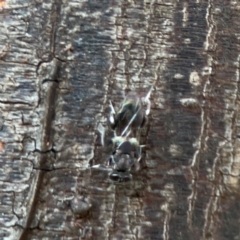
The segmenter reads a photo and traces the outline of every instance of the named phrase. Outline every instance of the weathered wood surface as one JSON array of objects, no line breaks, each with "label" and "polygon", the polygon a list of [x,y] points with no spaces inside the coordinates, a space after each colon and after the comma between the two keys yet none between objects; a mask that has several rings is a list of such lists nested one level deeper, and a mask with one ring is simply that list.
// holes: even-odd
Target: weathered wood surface
[{"label": "weathered wood surface", "polygon": [[[177,239],[240,239],[239,173],[240,169],[239,111],[240,3],[232,0],[146,1],[91,1],[54,0],[50,1],[11,0],[1,1],[0,22],[1,35],[0,72],[0,86],[0,167],[0,239]],[[99,168],[91,168],[92,165],[104,164],[107,156],[106,147],[101,146],[102,135],[98,131],[105,127],[107,139],[110,135],[106,121],[109,98],[115,103],[121,103],[127,88],[145,94],[153,84],[155,88],[151,98],[153,103],[150,123],[143,134],[142,143],[147,144],[141,169],[132,173],[132,180],[122,183],[112,182],[108,177],[109,171]],[[79,217],[75,205],[79,202],[91,208]]]}]

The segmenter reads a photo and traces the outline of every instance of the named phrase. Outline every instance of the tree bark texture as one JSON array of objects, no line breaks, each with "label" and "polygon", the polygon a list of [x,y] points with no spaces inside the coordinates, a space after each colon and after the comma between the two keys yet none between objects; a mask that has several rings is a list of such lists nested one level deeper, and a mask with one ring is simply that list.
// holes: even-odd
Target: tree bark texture
[{"label": "tree bark texture", "polygon": [[[207,239],[219,240],[240,239],[239,223],[240,219],[239,186],[240,162],[239,70],[240,52],[240,2],[232,0],[161,0],[157,1],[97,0],[9,0],[0,2],[0,47],[0,111],[0,239],[162,239],[166,240]],[[122,182],[112,181],[109,177],[110,170],[100,166],[105,164],[108,154],[106,142],[112,135],[108,125],[109,99],[115,106],[121,103],[127,90],[134,90],[143,96],[154,86],[151,97],[152,107],[149,121],[141,136],[141,143],[146,145],[140,169],[132,172],[129,181]]]}]

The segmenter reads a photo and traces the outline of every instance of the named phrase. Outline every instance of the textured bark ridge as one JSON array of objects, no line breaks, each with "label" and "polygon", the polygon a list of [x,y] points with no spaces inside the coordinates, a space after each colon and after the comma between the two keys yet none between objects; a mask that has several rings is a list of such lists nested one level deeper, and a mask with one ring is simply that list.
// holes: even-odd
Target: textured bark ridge
[{"label": "textured bark ridge", "polygon": [[[133,1],[115,0],[111,1],[33,0],[0,1],[0,77],[0,187],[0,239],[184,239],[212,239],[217,240],[240,239],[239,224],[240,217],[239,192],[240,158],[239,99],[239,60],[240,4],[236,1],[217,0],[161,1]],[[100,166],[105,164],[109,153],[106,143],[112,134],[107,123],[110,99],[115,105],[120,104],[128,90],[133,90],[144,96],[154,86],[151,97],[152,109],[147,127],[142,131],[141,144],[146,144],[140,169],[133,172],[121,182],[114,182],[109,178],[110,170]]]}]

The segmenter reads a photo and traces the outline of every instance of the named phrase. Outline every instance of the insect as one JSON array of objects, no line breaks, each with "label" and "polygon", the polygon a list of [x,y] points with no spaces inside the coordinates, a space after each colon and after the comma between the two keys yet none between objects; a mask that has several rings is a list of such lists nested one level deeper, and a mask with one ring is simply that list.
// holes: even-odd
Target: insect
[{"label": "insect", "polygon": [[[139,162],[141,158],[142,149],[145,145],[140,145],[137,136],[139,132],[138,130],[143,127],[146,123],[147,117],[150,113],[151,103],[149,99],[151,94],[152,88],[151,88],[146,97],[142,99],[135,92],[131,92],[127,95],[122,103],[120,108],[117,114],[110,100],[110,106],[111,110],[109,119],[112,129],[116,131],[114,132],[115,136],[112,138],[113,148],[112,154],[107,162],[107,166],[111,166],[114,171],[123,172],[129,171],[133,165]],[[147,104],[147,108],[144,112],[143,104]],[[132,132],[134,137],[128,137]]]},{"label": "insect", "polygon": [[[110,106],[111,110],[109,120],[112,130],[116,130],[117,135],[121,132],[123,137],[126,133],[129,127],[132,131],[134,136],[138,135],[137,134],[138,129],[142,128],[146,123],[147,121],[147,116],[149,115],[151,106],[150,97],[152,89],[152,87],[145,98],[141,99],[136,93],[132,92],[128,93],[121,105],[121,106],[118,112],[116,112],[110,100]],[[147,108],[144,112],[143,105],[147,103]]]}]

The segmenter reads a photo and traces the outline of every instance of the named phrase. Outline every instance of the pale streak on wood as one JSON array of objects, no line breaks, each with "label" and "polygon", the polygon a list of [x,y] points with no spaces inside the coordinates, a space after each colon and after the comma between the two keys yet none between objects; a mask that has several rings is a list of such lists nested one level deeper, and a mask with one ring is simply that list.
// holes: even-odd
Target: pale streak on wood
[{"label": "pale streak on wood", "polygon": [[238,192],[239,183],[240,169],[240,140],[238,139],[236,139],[234,146],[234,151],[233,149],[234,154],[232,157],[232,159],[229,171],[228,172],[224,178],[224,183],[226,187],[232,191],[234,191]]},{"label": "pale streak on wood", "polygon": [[[239,143],[238,139],[236,140],[235,145],[233,145],[234,137],[234,125],[236,122],[236,112],[238,109],[238,105],[237,101],[239,93],[238,85],[239,83],[239,55],[236,64],[237,67],[236,72],[236,81],[232,83],[235,87],[234,94],[225,89],[224,99],[225,103],[224,112],[225,129],[224,138],[225,140],[221,141],[218,146],[216,155],[212,169],[212,174],[211,179],[214,183],[211,190],[211,195],[205,211],[205,221],[204,225],[202,238],[203,240],[206,238],[206,234],[210,233],[213,234],[216,227],[217,217],[215,213],[218,211],[218,205],[220,201],[220,197],[226,189],[230,190],[230,191],[237,187],[239,181],[233,176],[234,166],[238,166],[237,175],[239,171],[239,156],[237,152],[238,151]],[[232,153],[234,148],[235,148],[235,159]],[[224,182],[226,188],[221,187]],[[224,152],[231,154],[226,154],[227,158],[225,157]],[[218,173],[222,172],[223,176]]]},{"label": "pale streak on wood", "polygon": [[[188,198],[188,203],[189,205],[187,215],[187,220],[189,224],[190,230],[192,227],[192,216],[194,209],[197,196],[198,167],[200,159],[200,151],[206,149],[207,147],[206,143],[208,134],[208,130],[210,125],[210,118],[208,117],[208,113],[205,108],[206,102],[205,99],[201,107],[201,126],[200,135],[198,139],[197,149],[193,157],[191,164],[190,171],[192,178],[191,188],[192,192]],[[205,46],[205,51],[213,50],[215,47],[214,41],[216,32],[214,30],[214,22],[213,17],[211,12],[212,8],[212,0],[209,0],[207,10],[206,16],[206,20],[208,28],[208,32],[206,37]],[[208,91],[210,84],[210,77],[212,70],[212,66],[213,60],[212,56],[208,53],[208,67],[205,67],[209,71],[205,74],[204,67],[203,71],[206,76],[207,74],[207,78],[203,88],[203,96],[206,97],[208,96]]]},{"label": "pale streak on wood", "polygon": [[238,139],[236,139],[234,144],[234,140],[229,141],[226,141],[224,145],[223,150],[222,158],[224,159],[222,165],[221,165],[219,170],[222,174],[223,182],[224,186],[229,192],[238,191],[238,185],[239,161],[239,150],[238,150],[240,145]]},{"label": "pale streak on wood", "polygon": [[208,3],[206,18],[207,23],[208,27],[208,31],[205,43],[204,42],[205,51],[214,50],[215,48],[215,42],[214,44],[215,37],[214,26],[214,22],[212,14],[212,9],[213,5],[212,0],[209,0]]},{"label": "pale streak on wood", "polygon": [[188,13],[187,9],[188,5],[185,1],[184,6],[182,11],[183,13],[183,18],[182,23],[183,27],[186,27],[186,24],[188,20]]},{"label": "pale streak on wood", "polygon": [[201,240],[205,240],[208,233],[212,233],[213,231],[216,220],[216,216],[217,206],[219,200],[220,194],[220,190],[219,181],[220,180],[216,179],[216,176],[219,172],[219,168],[218,170],[217,164],[220,158],[221,158],[220,153],[224,144],[224,142],[222,142],[222,146],[221,147],[221,142],[217,150],[216,157],[215,157],[212,169],[212,181],[216,183],[212,185],[211,194],[209,197],[209,201],[207,204],[204,214],[205,219],[202,236]]},{"label": "pale streak on wood", "polygon": [[[239,134],[240,134],[237,129],[236,132],[235,137],[237,137],[234,143],[231,142],[231,145],[233,152],[230,164],[226,166],[228,170],[228,174],[224,177],[224,182],[228,188],[230,188],[233,192],[233,190],[238,191],[239,182],[240,168],[240,145]],[[239,112],[240,108],[239,97],[239,91],[240,71],[240,55],[239,53],[238,58],[236,64],[236,83],[235,96],[234,103],[235,109],[234,109],[236,114],[235,119],[236,117],[235,124],[237,125],[239,121]],[[234,138],[233,134],[233,127],[235,126],[231,126],[231,136],[232,142]],[[234,117],[234,112],[233,115]]]},{"label": "pale streak on wood", "polygon": [[[234,132],[234,124],[236,124],[239,119],[235,116],[239,108],[238,98],[239,92],[238,86],[239,82],[239,63],[240,57],[238,56],[236,67],[236,82],[234,82],[235,88],[235,94],[230,93],[225,91],[226,94],[224,100],[225,100],[225,104],[224,119],[226,123],[225,132],[224,137],[226,140],[219,143],[219,146],[217,152],[217,156],[214,160],[212,175],[212,179],[211,180],[215,183],[212,188],[211,195],[205,213],[205,222],[204,226],[202,239],[206,239],[205,238],[206,233],[214,231],[215,224],[217,220],[216,215],[217,207],[219,203],[221,194],[223,194],[223,191],[238,191],[239,183],[239,179],[240,159],[239,148],[240,144],[239,139],[234,140],[235,137]],[[230,153],[230,154],[225,155],[229,157],[220,156],[220,151],[223,152]],[[225,186],[225,188],[221,187],[222,183],[222,179]],[[219,176],[219,172],[222,172],[223,176],[221,177]],[[219,165],[218,163],[221,157],[223,158]]]},{"label": "pale streak on wood", "polygon": [[165,215],[163,229],[163,238],[164,240],[168,240],[169,238],[169,230],[170,226],[169,225],[171,217],[171,210],[169,208],[169,203],[164,203],[166,204],[162,205],[161,209],[165,211]]}]

